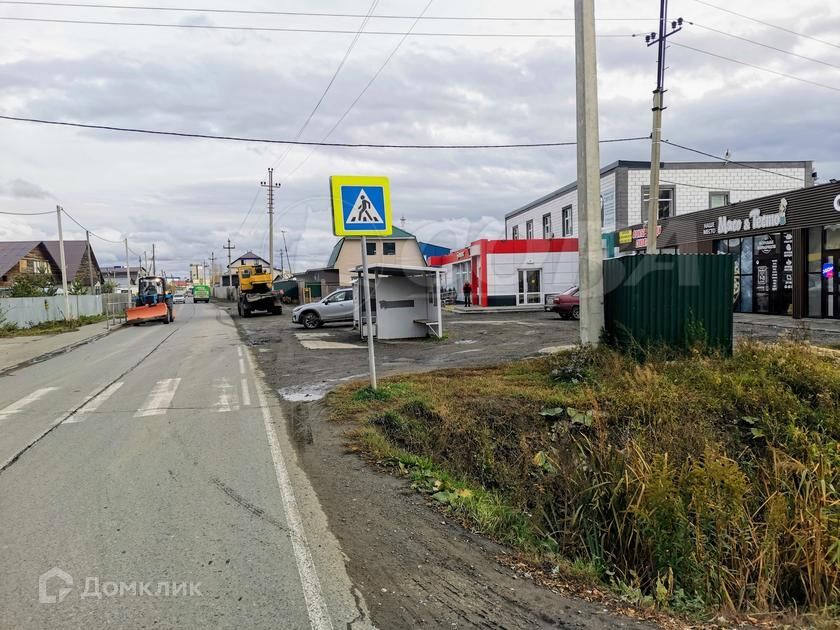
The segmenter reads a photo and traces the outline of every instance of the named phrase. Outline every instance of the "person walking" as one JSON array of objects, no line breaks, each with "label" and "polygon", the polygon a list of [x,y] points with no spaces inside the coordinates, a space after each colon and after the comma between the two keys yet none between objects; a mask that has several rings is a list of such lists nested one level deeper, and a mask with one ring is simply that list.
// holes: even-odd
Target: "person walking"
[{"label": "person walking", "polygon": [[463,286],[464,300],[464,307],[472,307],[471,298],[472,288],[471,284],[468,279]]}]

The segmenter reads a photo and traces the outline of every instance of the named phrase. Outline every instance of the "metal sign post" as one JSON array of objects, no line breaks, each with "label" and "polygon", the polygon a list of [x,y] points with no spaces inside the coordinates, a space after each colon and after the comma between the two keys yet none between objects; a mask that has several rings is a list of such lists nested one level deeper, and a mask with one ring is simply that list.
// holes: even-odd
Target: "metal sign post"
[{"label": "metal sign post", "polygon": [[365,320],[367,327],[367,338],[368,356],[371,388],[377,390],[377,383],[373,334],[373,325],[370,290],[367,251],[367,236],[361,236],[361,247],[363,274]]},{"label": "metal sign post", "polygon": [[[367,329],[368,354],[371,388],[377,390],[374,344],[373,307],[371,302],[367,246],[367,237],[391,236],[392,232],[392,212],[390,200],[390,189],[388,179],[384,177],[342,176],[331,176],[330,181],[334,235],[345,237],[361,237],[362,273],[365,322]],[[360,325],[362,325],[360,312]]]}]

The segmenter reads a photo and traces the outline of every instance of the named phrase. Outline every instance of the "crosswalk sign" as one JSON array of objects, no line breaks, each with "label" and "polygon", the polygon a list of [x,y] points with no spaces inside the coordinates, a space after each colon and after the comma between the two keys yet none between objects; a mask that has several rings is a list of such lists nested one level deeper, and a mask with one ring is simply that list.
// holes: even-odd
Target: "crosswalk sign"
[{"label": "crosswalk sign", "polygon": [[333,211],[333,220],[334,234],[338,236],[387,236],[392,234],[392,218],[389,183],[386,177],[349,176],[331,176],[330,182]]}]

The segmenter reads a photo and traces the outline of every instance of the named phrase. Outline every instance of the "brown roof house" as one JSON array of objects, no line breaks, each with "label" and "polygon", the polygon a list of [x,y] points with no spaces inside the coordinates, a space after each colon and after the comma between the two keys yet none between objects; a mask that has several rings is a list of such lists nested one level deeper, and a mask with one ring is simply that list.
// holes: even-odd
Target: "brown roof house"
[{"label": "brown roof house", "polygon": [[[9,242],[0,242],[0,288],[9,288],[14,282],[16,277],[22,274],[36,275],[50,274],[57,285],[61,283],[59,241],[11,241]],[[95,255],[91,249],[89,258],[86,241],[65,241],[65,258],[68,284],[78,280],[84,286],[90,286],[90,271],[92,265],[94,287],[102,282],[102,275]]]}]

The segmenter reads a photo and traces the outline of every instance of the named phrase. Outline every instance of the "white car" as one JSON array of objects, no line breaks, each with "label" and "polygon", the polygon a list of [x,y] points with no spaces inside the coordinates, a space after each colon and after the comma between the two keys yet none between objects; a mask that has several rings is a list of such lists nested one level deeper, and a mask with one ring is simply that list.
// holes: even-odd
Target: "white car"
[{"label": "white car", "polygon": [[312,329],[322,326],[326,323],[339,322],[353,322],[353,288],[342,288],[331,293],[320,301],[298,306],[292,311],[292,321],[303,326],[308,329]]},{"label": "white car", "polygon": [[173,296],[173,303],[178,304],[178,303],[183,304],[186,302],[186,297],[185,293],[175,293]]}]

